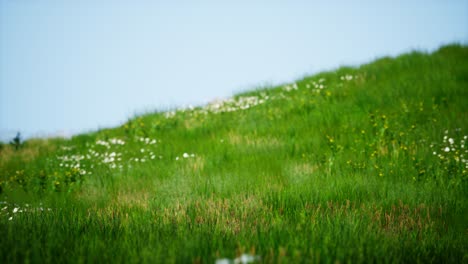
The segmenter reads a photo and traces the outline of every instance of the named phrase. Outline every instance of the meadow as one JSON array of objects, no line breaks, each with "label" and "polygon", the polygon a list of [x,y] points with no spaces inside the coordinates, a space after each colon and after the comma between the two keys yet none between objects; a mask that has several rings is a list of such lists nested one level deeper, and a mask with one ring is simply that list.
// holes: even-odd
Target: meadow
[{"label": "meadow", "polygon": [[31,139],[21,143],[18,149],[7,143],[0,144],[0,263],[214,263],[248,254],[263,263],[468,263],[468,149],[468,46],[448,45],[430,54],[416,51],[393,58],[386,57],[358,67],[343,67],[304,78],[295,82],[272,87],[261,87],[201,106],[150,113],[135,117],[118,127],[77,135],[71,138]]}]

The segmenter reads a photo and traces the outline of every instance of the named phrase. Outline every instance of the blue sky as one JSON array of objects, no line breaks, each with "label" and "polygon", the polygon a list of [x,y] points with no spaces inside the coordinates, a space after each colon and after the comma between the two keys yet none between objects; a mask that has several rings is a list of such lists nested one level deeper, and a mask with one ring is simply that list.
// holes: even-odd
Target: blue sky
[{"label": "blue sky", "polygon": [[358,65],[382,56],[392,56],[412,50],[431,51],[446,43],[468,43],[468,1],[461,0],[391,1],[232,1],[135,1],[85,0],[78,1],[36,0],[0,0],[0,140],[10,139],[20,130],[26,137],[79,133],[120,124],[136,114],[147,111],[191,104],[201,104],[261,85],[289,82],[308,74],[336,68],[342,65]]}]

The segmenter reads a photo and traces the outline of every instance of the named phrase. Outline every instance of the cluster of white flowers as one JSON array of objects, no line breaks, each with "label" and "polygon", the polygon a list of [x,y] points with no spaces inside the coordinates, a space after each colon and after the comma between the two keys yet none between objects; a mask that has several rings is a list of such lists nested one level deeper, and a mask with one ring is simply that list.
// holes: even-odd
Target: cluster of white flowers
[{"label": "cluster of white flowers", "polygon": [[62,156],[58,156],[57,159],[61,161],[59,165],[60,167],[71,168],[77,169],[81,175],[90,174],[90,172],[87,172],[83,165],[80,162],[86,158],[84,155],[73,155],[67,156],[69,155],[64,155]]},{"label": "cluster of white flowers", "polygon": [[65,155],[63,156],[58,156],[57,158],[65,162],[72,161],[70,162],[76,161],[74,162],[78,162],[86,158],[84,157],[86,156],[80,155],[73,155],[69,156]]},{"label": "cluster of white flowers", "polygon": [[122,140],[117,138],[111,138],[113,139],[109,139],[109,142],[114,145],[123,145],[126,143]]},{"label": "cluster of white flowers", "polygon": [[292,83],[294,84],[289,84],[284,86],[283,89],[288,92],[292,91],[293,90],[298,90],[298,86],[297,83]]},{"label": "cluster of white flowers", "polygon": [[[85,158],[89,159],[93,164],[102,164],[106,166],[111,169],[117,169],[115,168],[123,169],[122,158],[121,147],[127,143],[123,140],[118,138],[111,138],[106,141],[104,140],[97,140],[95,145],[88,146],[88,153]],[[100,150],[99,148],[95,149],[96,146],[103,146],[107,149],[104,151]],[[94,168],[94,165],[91,166]]]},{"label": "cluster of white flowers", "polygon": [[[182,158],[186,159],[189,158],[194,158],[195,156],[195,154],[191,153],[193,154],[183,153],[182,156]],[[178,155],[175,159],[176,161],[180,159]]]},{"label": "cluster of white flowers", "polygon": [[176,111],[168,111],[164,113],[164,115],[167,119],[175,117],[176,113]]},{"label": "cluster of white flowers", "polygon": [[[123,149],[122,146],[126,144],[124,140],[117,138],[112,138],[108,140],[98,140],[93,144],[87,144],[87,151],[84,155],[80,154],[70,154],[57,157],[60,162],[60,167],[72,168],[78,169],[81,175],[92,174],[91,170],[94,169],[95,165],[103,165],[111,169],[123,169],[126,164],[124,160],[124,154],[128,152],[128,148]],[[147,150],[141,147],[139,152],[133,153],[134,157],[129,158],[125,158],[126,160],[138,162],[143,162],[156,159],[156,155],[151,150]],[[148,137],[138,137],[132,142],[136,144],[154,145],[159,141]],[[90,164],[88,169],[81,162],[86,159],[85,164]],[[71,152],[72,147],[68,147],[64,149],[67,152]],[[159,156],[161,160],[163,156]]]},{"label": "cluster of white flowers", "polygon": [[[138,140],[137,141],[142,143],[149,146],[147,148],[141,147],[139,150],[138,156],[135,152],[135,156],[130,158],[129,161],[139,163],[137,162],[144,163],[148,161],[156,159],[156,155],[151,149],[151,145],[154,145],[161,142],[162,141],[154,139],[147,137],[140,137],[136,139]],[[162,159],[162,156],[158,156],[159,159]]]},{"label": "cluster of white flowers", "polygon": [[101,140],[97,140],[99,141],[96,141],[96,145],[101,145],[107,148],[110,148],[110,143],[106,141]]},{"label": "cluster of white flowers", "polygon": [[323,78],[321,78],[317,81],[312,80],[311,82],[306,84],[306,88],[309,89],[311,89],[312,88],[314,92],[320,93],[320,91],[327,87],[324,85],[325,79]]},{"label": "cluster of white flowers", "polygon": [[112,145],[123,145],[126,143],[122,140],[117,138],[112,138],[107,141],[102,140],[98,140],[96,141],[96,145],[101,145],[109,149],[111,146]]},{"label": "cluster of white flowers", "polygon": [[42,207],[42,203],[40,203],[40,207],[35,208],[30,206],[29,204],[26,204],[22,207],[16,204],[9,204],[8,202],[2,201],[0,203],[2,207],[0,210],[0,216],[2,216],[7,217],[9,221],[12,221],[17,214],[28,212],[35,212],[39,211],[41,212],[48,211],[52,211],[52,209],[50,208],[46,208]]},{"label": "cluster of white flowers", "polygon": [[257,263],[261,261],[261,257],[257,255],[243,254],[242,255],[232,260],[232,259],[227,258],[217,259],[215,262],[215,264],[232,264],[232,263],[236,264],[240,264]]},{"label": "cluster of white flowers", "polygon": [[263,92],[258,96],[245,96],[236,98],[232,98],[221,100],[216,100],[210,103],[203,107],[199,108],[195,108],[191,107],[184,109],[179,109],[171,111],[165,113],[164,116],[169,119],[175,117],[179,113],[188,113],[191,115],[205,114],[203,115],[212,114],[216,114],[228,112],[233,112],[241,110],[246,110],[259,105],[264,104],[268,100],[272,99],[267,94]]},{"label": "cluster of white flowers", "polygon": [[92,148],[89,148],[88,150],[89,154],[86,155],[86,156],[87,159],[91,159],[91,157],[99,157],[100,155],[100,153],[96,151]]},{"label": "cluster of white flowers", "polygon": [[[442,142],[443,143],[438,146],[438,150],[433,151],[433,155],[437,156],[440,160],[444,161],[452,159],[456,161],[457,163],[460,162],[464,165],[465,169],[468,169],[468,160],[466,156],[468,153],[468,149],[465,148],[465,144],[468,138],[468,136],[465,135],[459,139],[455,139],[454,137],[448,137],[449,132],[450,131],[446,130],[443,137]],[[436,146],[433,144],[429,147],[433,148]]]},{"label": "cluster of white flowers", "polygon": [[[104,165],[112,169],[123,169],[125,164],[124,162],[124,158],[122,154],[123,149],[116,148],[112,148],[112,145],[124,145],[125,142],[116,138],[114,142],[109,144],[109,148],[106,147],[106,151],[93,148],[97,145],[103,145],[103,141],[97,141],[96,145],[92,145],[88,146],[88,154],[84,155],[74,155],[80,159],[87,159],[93,164],[99,165],[100,164]],[[143,163],[157,158],[161,159],[163,158],[161,155],[157,156],[152,150],[147,148],[141,147],[138,152],[130,153],[134,156],[126,159],[131,162],[139,162]],[[142,143],[146,145],[154,145],[159,141],[146,137],[140,137],[136,138],[136,142]],[[94,168],[94,165],[91,165],[91,168]],[[91,172],[87,173],[91,175]]]},{"label": "cluster of white flowers", "polygon": [[121,164],[117,164],[117,162],[119,162],[123,159],[121,158],[122,154],[120,153],[112,152],[110,153],[106,152],[100,155],[102,160],[101,161],[102,163],[107,164],[108,164],[109,168],[114,169],[118,167],[118,168],[122,169],[123,167],[123,165]]},{"label": "cluster of white flowers", "polygon": [[357,76],[349,75],[351,74],[347,74],[343,76],[340,76],[340,80],[345,81],[350,81],[357,78]]},{"label": "cluster of white flowers", "polygon": [[155,139],[153,139],[146,137],[147,138],[141,137],[137,139],[139,140],[139,141],[144,143],[148,145],[153,145],[157,143],[157,140]]},{"label": "cluster of white flowers", "polygon": [[241,110],[245,110],[255,106],[260,105],[266,102],[270,98],[264,92],[258,96],[249,96],[234,98],[218,101],[213,102],[202,108],[200,112],[204,114],[213,113],[217,113],[232,112]]},{"label": "cluster of white flowers", "polygon": [[[174,118],[179,113],[187,113],[190,115],[217,113],[232,112],[241,110],[245,110],[272,100],[283,99],[290,98],[284,94],[287,94],[292,91],[301,89],[298,83],[294,82],[293,83],[282,85],[282,92],[275,94],[277,95],[268,96],[264,91],[257,96],[254,95],[250,96],[243,96],[235,98],[230,98],[222,100],[216,100],[202,107],[195,108],[192,106],[187,107],[165,112],[164,117],[168,119]],[[305,88],[314,90],[312,91],[319,93],[328,86],[325,85],[326,78],[322,78],[304,83]],[[351,81],[357,79],[358,75],[345,74],[345,75],[338,77],[343,81]],[[343,84],[339,82],[338,86],[342,86]]]},{"label": "cluster of white flowers", "polygon": [[[313,89],[314,92],[318,92],[318,93],[325,88],[326,88],[325,83],[324,85],[325,79],[323,78],[318,79],[320,80],[314,80],[305,83],[305,88],[308,89]],[[283,89],[287,92],[300,89],[296,82],[292,84],[289,84],[284,86]],[[275,96],[273,99],[285,98],[284,94],[280,94],[279,96]]]},{"label": "cluster of white flowers", "polygon": [[[156,155],[153,151],[148,151],[143,148],[141,150],[140,148],[140,153],[142,153],[142,155],[138,157],[134,157],[129,159],[129,161],[138,162],[139,162],[143,163],[147,161],[156,159],[157,156]],[[157,157],[160,159],[164,158],[160,155]]]}]

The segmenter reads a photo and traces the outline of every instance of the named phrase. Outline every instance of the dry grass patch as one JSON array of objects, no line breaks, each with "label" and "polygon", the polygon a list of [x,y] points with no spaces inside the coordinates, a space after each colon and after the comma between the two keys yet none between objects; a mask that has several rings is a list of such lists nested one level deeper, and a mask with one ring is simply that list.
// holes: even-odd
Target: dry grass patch
[{"label": "dry grass patch", "polygon": [[250,230],[255,231],[261,225],[263,229],[268,227],[268,218],[264,214],[270,210],[263,204],[261,200],[253,196],[249,197],[239,197],[228,199],[223,199],[213,198],[182,202],[176,201],[172,206],[164,208],[159,216],[163,223],[168,224],[175,223],[182,224],[186,224],[193,227],[198,226],[212,226],[217,232],[235,235],[242,231]]},{"label": "dry grass patch", "polygon": [[150,194],[149,192],[145,190],[139,189],[140,190],[127,191],[121,191],[116,194],[113,198],[111,204],[114,206],[119,207],[121,206],[129,208],[138,207],[142,209],[148,209],[149,207],[149,201]]},{"label": "dry grass patch", "polygon": [[442,212],[442,208],[436,208],[430,207],[424,204],[420,204],[416,206],[410,206],[400,201],[400,203],[396,205],[392,205],[391,209],[382,210],[382,208],[378,209],[374,209],[371,213],[372,222],[377,224],[379,228],[387,234],[399,234],[411,231],[416,231],[420,236],[424,231],[433,230],[437,224],[441,227],[445,224],[441,223],[436,223],[435,216],[441,216]]},{"label": "dry grass patch", "polygon": [[56,149],[56,145],[51,143],[46,139],[32,139],[27,141],[24,145],[17,150],[11,145],[4,145],[2,150],[0,152],[0,167],[2,167],[9,162],[14,159],[16,160],[20,160],[24,162],[31,162],[41,154],[52,152]]}]

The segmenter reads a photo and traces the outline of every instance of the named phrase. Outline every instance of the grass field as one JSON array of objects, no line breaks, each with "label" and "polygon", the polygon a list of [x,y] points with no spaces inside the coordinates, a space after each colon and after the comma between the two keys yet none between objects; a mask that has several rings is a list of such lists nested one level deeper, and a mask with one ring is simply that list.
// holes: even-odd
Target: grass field
[{"label": "grass field", "polygon": [[0,145],[0,263],[82,263],[87,262],[120,263],[211,263],[224,258],[234,259],[244,254],[258,257],[262,263],[328,263],[343,262],[468,263],[468,162],[467,158],[468,112],[468,46],[449,45],[431,54],[414,52],[393,58],[383,58],[356,68],[344,67],[305,78],[296,82],[275,87],[264,87],[239,94],[230,99],[193,108],[151,113],[133,118],[120,127],[75,136],[70,139],[32,139],[23,143],[18,150],[8,144]]}]

